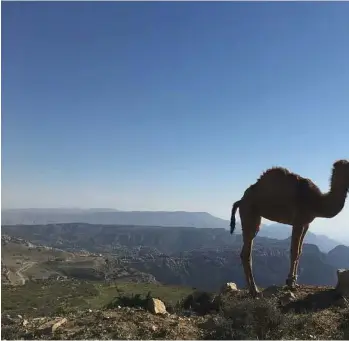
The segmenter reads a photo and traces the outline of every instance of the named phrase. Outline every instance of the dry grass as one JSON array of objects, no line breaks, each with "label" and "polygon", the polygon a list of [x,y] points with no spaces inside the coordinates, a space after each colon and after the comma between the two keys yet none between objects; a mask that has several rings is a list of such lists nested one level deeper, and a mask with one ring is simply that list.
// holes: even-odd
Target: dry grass
[{"label": "dry grass", "polygon": [[[253,299],[244,291],[219,296],[216,307],[218,311],[214,312],[203,297],[213,297],[209,295],[197,295],[196,307],[203,316],[192,315],[184,318],[184,312],[177,302],[185,302],[184,298],[190,293],[190,289],[151,284],[121,283],[111,286],[83,282],[73,281],[64,283],[52,283],[36,290],[32,287],[22,287],[20,295],[18,286],[14,292],[6,292],[3,315],[10,313],[12,317],[22,308],[24,317],[28,322],[24,327],[22,320],[2,322],[2,337],[9,339],[173,339],[333,339],[349,339],[349,309],[336,306],[336,297],[331,288],[311,287],[301,287],[296,293],[296,301],[284,306],[280,305],[280,297],[286,293],[281,288],[276,297]],[[159,297],[169,305],[177,303],[177,313],[160,316],[153,315],[142,309],[136,309],[150,290],[152,297]],[[68,322],[58,329],[56,333],[44,333],[38,327],[54,316],[66,317]],[[51,309],[44,315],[39,308],[43,305]],[[33,304],[37,306],[37,313],[33,314],[29,309]],[[39,319],[33,316],[47,316]],[[60,311],[55,310],[57,306],[61,307]],[[119,304],[125,305],[118,309]],[[316,300],[322,300],[318,304]]]}]

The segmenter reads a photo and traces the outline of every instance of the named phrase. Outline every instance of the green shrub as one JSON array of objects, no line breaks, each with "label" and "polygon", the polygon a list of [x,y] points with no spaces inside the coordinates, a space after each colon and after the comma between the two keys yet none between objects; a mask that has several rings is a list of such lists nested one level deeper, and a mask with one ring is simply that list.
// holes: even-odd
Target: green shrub
[{"label": "green shrub", "polygon": [[146,308],[148,300],[152,297],[150,292],[148,292],[147,296],[143,298],[141,294],[135,294],[127,295],[121,294],[113,299],[110,303],[107,304],[105,308],[110,309],[114,309],[118,307],[119,306],[123,307],[142,308]]},{"label": "green shrub", "polygon": [[199,315],[204,315],[215,312],[218,312],[220,307],[220,302],[217,298],[215,294],[209,292],[201,291],[195,291],[180,301],[179,307],[186,310],[191,310]]},{"label": "green shrub", "polygon": [[219,316],[211,323],[212,327],[207,331],[207,337],[213,339],[279,339],[282,335],[282,327],[285,322],[285,318],[281,311],[273,300],[261,299],[256,300],[254,299],[246,299],[242,301],[230,300],[227,302],[222,302],[221,310]]}]

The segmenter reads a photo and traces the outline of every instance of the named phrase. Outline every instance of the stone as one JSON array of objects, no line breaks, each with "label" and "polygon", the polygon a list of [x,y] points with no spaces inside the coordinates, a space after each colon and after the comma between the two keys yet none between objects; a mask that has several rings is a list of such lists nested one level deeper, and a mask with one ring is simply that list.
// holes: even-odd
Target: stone
[{"label": "stone", "polygon": [[39,321],[40,322],[46,319],[43,317],[35,317],[37,318],[33,318],[32,321],[36,323],[37,322]]},{"label": "stone", "polygon": [[232,282],[227,282],[229,283],[225,283],[221,288],[220,293],[227,293],[234,292],[238,291],[237,285],[236,284]]},{"label": "stone", "polygon": [[56,330],[58,328],[62,325],[67,322],[67,318],[64,318],[62,319],[56,323],[52,326],[52,332],[54,333]]},{"label": "stone", "polygon": [[150,312],[154,314],[165,314],[167,313],[165,305],[160,299],[154,298],[152,298],[148,300],[148,302],[147,307]]},{"label": "stone", "polygon": [[337,276],[338,280],[337,283],[336,290],[341,296],[349,298],[349,270],[347,269],[338,269],[337,272]]},{"label": "stone", "polygon": [[58,328],[62,325],[67,322],[67,319],[65,318],[54,318],[56,319],[47,322],[40,326],[39,326],[38,330],[44,333],[52,332],[53,333],[55,332],[57,328]]}]

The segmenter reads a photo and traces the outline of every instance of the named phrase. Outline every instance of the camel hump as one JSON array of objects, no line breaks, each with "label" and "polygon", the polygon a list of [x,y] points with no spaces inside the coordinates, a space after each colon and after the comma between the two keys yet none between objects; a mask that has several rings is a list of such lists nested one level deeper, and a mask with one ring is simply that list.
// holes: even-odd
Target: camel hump
[{"label": "camel hump", "polygon": [[274,167],[269,169],[262,173],[255,183],[250,186],[246,191],[247,192],[251,192],[258,188],[260,185],[265,186],[265,185],[273,187],[275,184],[280,183],[284,183],[287,181],[291,180],[292,178],[296,179],[297,176],[292,174],[292,173],[285,168],[279,167]]},{"label": "camel hump", "polygon": [[263,179],[267,177],[270,178],[284,176],[298,176],[295,174],[291,173],[288,169],[281,167],[272,167],[264,172],[259,179],[259,180]]}]

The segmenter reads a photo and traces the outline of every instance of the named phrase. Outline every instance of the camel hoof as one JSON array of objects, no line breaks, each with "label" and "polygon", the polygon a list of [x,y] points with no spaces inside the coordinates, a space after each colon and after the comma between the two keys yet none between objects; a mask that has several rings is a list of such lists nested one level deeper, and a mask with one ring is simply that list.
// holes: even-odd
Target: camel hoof
[{"label": "camel hoof", "polygon": [[295,279],[287,279],[286,281],[286,285],[289,290],[293,291],[298,290],[296,289],[300,287],[299,286],[296,282]]}]

